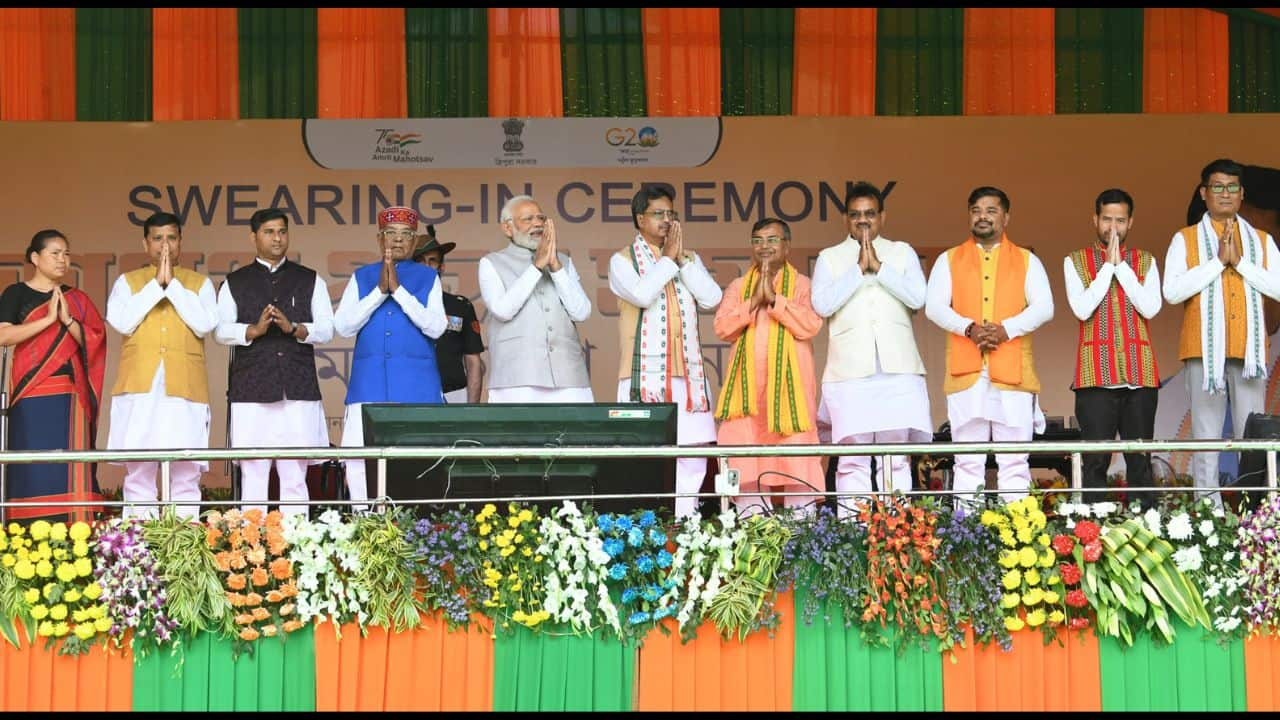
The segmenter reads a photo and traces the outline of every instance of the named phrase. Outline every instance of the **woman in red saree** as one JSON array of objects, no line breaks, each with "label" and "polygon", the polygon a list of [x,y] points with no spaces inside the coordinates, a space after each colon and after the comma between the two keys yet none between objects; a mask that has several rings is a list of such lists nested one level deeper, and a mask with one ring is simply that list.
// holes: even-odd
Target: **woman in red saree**
[{"label": "woman in red saree", "polygon": [[[35,234],[26,254],[35,271],[29,280],[11,285],[0,296],[0,345],[15,347],[10,377],[9,450],[82,450],[94,447],[105,366],[105,327],[101,314],[84,292],[61,283],[70,268],[69,242],[58,230],[43,230]],[[93,520],[102,507],[95,466],[91,463],[8,464],[5,499],[31,505],[8,508],[7,518],[18,520]],[[77,507],[44,505],[58,500],[85,503]]]}]

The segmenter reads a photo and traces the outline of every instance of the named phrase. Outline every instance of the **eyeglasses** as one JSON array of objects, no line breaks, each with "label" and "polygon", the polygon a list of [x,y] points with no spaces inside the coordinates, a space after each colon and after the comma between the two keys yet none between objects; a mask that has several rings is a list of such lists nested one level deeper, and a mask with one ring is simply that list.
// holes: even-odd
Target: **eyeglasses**
[{"label": "eyeglasses", "polygon": [[1215,183],[1215,184],[1208,186],[1208,188],[1212,194],[1221,194],[1225,192],[1233,195],[1239,192],[1241,188],[1240,183],[1221,184],[1223,183]]},{"label": "eyeglasses", "polygon": [[536,220],[543,223],[547,221],[548,217],[543,214],[538,214],[534,215],[526,215],[519,218],[510,218],[509,220],[523,224],[529,224]]},{"label": "eyeglasses", "polygon": [[750,238],[751,246],[758,246],[762,244],[767,244],[771,246],[779,245],[785,238],[777,236],[758,237],[754,236]]},{"label": "eyeglasses", "polygon": [[671,210],[653,210],[642,213],[655,219],[660,220],[666,219],[671,220],[678,220],[679,216],[678,212]]},{"label": "eyeglasses", "polygon": [[878,211],[874,210],[870,210],[863,212],[854,210],[847,212],[847,216],[852,219],[859,219],[864,218],[869,220],[874,219],[878,216]]},{"label": "eyeglasses", "polygon": [[415,236],[414,232],[410,230],[401,231],[389,230],[383,230],[381,234],[386,238],[391,239],[413,239]]}]

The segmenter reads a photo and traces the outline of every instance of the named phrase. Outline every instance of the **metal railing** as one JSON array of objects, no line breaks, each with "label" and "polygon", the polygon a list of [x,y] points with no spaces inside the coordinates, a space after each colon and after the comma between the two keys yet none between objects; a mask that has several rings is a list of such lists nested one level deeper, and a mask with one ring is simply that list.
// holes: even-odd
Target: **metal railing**
[{"label": "metal railing", "polygon": [[[1072,441],[894,443],[752,446],[432,447],[370,447],[244,448],[162,450],[0,451],[0,464],[98,462],[159,462],[159,499],[154,501],[103,501],[91,503],[97,507],[171,505],[171,468],[173,462],[222,461],[253,459],[336,460],[376,460],[376,497],[365,500],[326,500],[288,501],[288,505],[379,505],[387,503],[387,463],[391,460],[422,459],[553,460],[619,457],[648,458],[706,457],[718,459],[722,469],[730,458],[747,457],[931,455],[944,456],[971,454],[1071,454],[1070,492],[1112,492],[1112,488],[1083,488],[1083,454],[1101,453],[1202,452],[1262,451],[1266,453],[1266,490],[1277,489],[1277,453],[1280,449],[1280,439],[1220,440]],[[649,493],[539,496],[538,500],[556,500],[695,497],[721,497],[727,505],[727,496],[717,493],[677,493]],[[795,497],[888,495],[892,491],[816,491],[808,492],[742,492],[739,496]],[[525,496],[485,498],[438,498],[394,499],[398,504],[421,504],[529,501]],[[1186,492],[1215,493],[1233,486],[1125,488],[1126,492]],[[971,495],[976,491],[926,490],[897,491],[907,495]],[[185,505],[226,505],[226,500],[181,501]],[[39,503],[47,507],[78,506],[85,502],[66,501]],[[30,502],[0,501],[0,507],[31,506]],[[892,463],[885,463],[886,486],[892,486]],[[980,489],[976,492],[994,494],[1020,491]]]}]

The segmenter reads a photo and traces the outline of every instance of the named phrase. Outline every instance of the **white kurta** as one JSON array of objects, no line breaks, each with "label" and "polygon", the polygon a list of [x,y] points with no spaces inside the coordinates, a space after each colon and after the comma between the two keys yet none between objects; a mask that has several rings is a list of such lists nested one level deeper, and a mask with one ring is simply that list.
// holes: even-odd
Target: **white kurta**
[{"label": "white kurta", "polygon": [[[990,383],[986,359],[977,382],[969,388],[948,395],[947,401],[949,420],[953,429],[973,420],[979,419],[1015,427],[1032,427],[1035,432],[1044,432],[1045,422],[1036,396],[1029,392],[997,389]],[[1034,253],[1029,253],[1024,288],[1028,305],[1022,312],[1000,322],[1010,339],[1027,335],[1053,317],[1053,302],[1048,279],[1043,266]],[[949,333],[961,335],[974,319],[962,316],[952,308],[952,287],[948,255],[944,253],[937,258],[928,281],[926,307],[926,316]]]},{"label": "white kurta", "polygon": [[[531,263],[509,288],[505,286],[500,275],[486,256],[480,260],[478,267],[478,280],[486,312],[503,321],[509,321],[517,315],[531,296],[543,273]],[[489,388],[489,403],[594,403],[591,387],[556,388],[533,386],[515,386],[502,388]],[[566,257],[560,270],[550,273],[560,302],[573,322],[584,322],[591,314],[591,304],[571,259]]]},{"label": "white kurta", "polygon": [[[830,423],[832,440],[839,443],[853,435],[907,429],[912,442],[932,441],[932,425],[926,380],[924,375],[882,372],[877,350],[876,373],[867,377],[822,384],[818,413],[825,423]],[[925,302],[927,283],[918,263],[908,263],[907,273],[900,273],[888,265],[883,265],[878,273],[864,275],[856,263],[843,275],[837,275],[820,255],[814,269],[811,294],[814,311],[827,319],[852,300],[855,292],[865,283],[876,282],[908,308],[920,308]]]},{"label": "white kurta", "polygon": [[[145,393],[125,393],[112,396],[107,449],[204,449],[209,447],[210,405],[166,395],[164,377],[165,366],[163,360],[158,366],[149,391]],[[107,323],[123,335],[131,335],[160,300],[168,298],[181,319],[196,336],[202,338],[217,326],[216,302],[212,282],[206,277],[197,293],[185,288],[175,279],[163,289],[153,278],[135,295],[123,274],[117,278],[107,302]],[[202,471],[209,467],[206,461],[195,463]]]},{"label": "white kurta", "polygon": [[[357,280],[353,274],[349,281],[333,318],[334,329],[341,337],[353,337],[361,330],[381,304],[389,297],[399,304],[412,323],[429,338],[437,339],[447,330],[448,320],[444,310],[441,285],[437,278],[429,292],[427,305],[423,306],[402,284],[390,295],[375,287],[364,298],[360,298]],[[345,405],[342,446],[363,446],[363,432],[360,409],[362,402]],[[363,471],[363,462],[348,464],[348,473],[356,463]],[[406,378],[407,383],[413,379]]]},{"label": "white kurta", "polygon": [[[323,447],[329,444],[328,434],[322,401],[292,400],[284,399],[270,403],[234,402],[230,404],[231,426],[229,442],[231,447]],[[333,338],[333,313],[326,284],[317,276],[311,300],[311,322],[301,323],[307,330],[307,338],[298,342],[313,345],[325,344]],[[220,320],[214,335],[219,343],[232,346],[247,346],[252,343],[245,338],[249,324],[237,322],[238,308],[228,283],[224,282],[218,293],[217,308]],[[259,257],[257,261],[274,272],[281,266],[272,267]]]}]

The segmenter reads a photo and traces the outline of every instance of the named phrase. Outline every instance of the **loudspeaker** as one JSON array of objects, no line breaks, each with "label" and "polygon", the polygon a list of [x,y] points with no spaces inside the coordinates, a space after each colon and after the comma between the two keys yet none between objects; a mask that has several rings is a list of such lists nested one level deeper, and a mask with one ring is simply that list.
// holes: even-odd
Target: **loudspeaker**
[{"label": "loudspeaker", "polygon": [[[1233,488],[1266,488],[1267,482],[1266,453],[1262,451],[1247,451],[1240,453],[1238,478]],[[1251,412],[1246,421],[1243,435],[1244,439],[1280,439],[1280,416]],[[1265,496],[1265,492],[1259,490],[1239,492],[1240,500],[1235,504],[1238,511],[1242,504],[1254,508]]]}]

